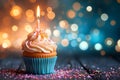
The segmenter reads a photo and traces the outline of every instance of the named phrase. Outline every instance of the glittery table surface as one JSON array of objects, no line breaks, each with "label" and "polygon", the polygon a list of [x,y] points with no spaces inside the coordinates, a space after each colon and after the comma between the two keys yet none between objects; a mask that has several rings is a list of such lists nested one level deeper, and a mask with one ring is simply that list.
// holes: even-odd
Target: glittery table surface
[{"label": "glittery table surface", "polygon": [[[38,75],[28,74],[25,72],[25,68],[24,63],[22,60],[22,57],[16,58],[10,58],[0,59],[0,80],[119,80],[120,78],[120,65],[119,60],[117,60],[111,57],[106,57],[88,56],[72,57],[74,56],[69,57],[71,56],[67,57],[59,57],[56,64],[55,69],[56,72],[54,74]],[[20,67],[21,62],[22,64]]]}]

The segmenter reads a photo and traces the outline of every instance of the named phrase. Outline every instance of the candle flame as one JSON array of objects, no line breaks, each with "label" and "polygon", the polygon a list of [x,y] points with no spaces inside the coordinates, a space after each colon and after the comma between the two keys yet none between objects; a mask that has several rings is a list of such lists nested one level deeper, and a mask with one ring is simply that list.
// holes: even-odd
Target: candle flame
[{"label": "candle flame", "polygon": [[38,4],[37,9],[37,16],[39,19],[40,15],[40,8]]}]

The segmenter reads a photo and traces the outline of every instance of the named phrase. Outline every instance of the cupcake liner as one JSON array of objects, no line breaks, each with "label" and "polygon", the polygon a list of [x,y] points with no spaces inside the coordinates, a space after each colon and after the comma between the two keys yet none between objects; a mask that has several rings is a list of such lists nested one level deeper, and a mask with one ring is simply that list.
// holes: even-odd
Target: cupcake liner
[{"label": "cupcake liner", "polygon": [[56,62],[57,56],[53,57],[47,58],[34,58],[24,57],[24,60],[26,68],[26,72],[32,74],[47,74],[54,73],[54,67]]}]

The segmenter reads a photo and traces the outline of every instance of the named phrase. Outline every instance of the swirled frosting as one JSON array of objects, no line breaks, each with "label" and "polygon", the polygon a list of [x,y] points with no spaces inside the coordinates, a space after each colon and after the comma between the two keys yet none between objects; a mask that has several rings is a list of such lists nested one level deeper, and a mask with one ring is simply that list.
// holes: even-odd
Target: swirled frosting
[{"label": "swirled frosting", "polygon": [[54,42],[48,38],[47,34],[43,31],[37,31],[30,33],[27,37],[27,39],[23,42],[22,47],[23,50],[27,52],[34,53],[32,52],[36,53],[34,52],[46,53],[50,53],[54,51],[56,51],[57,45],[54,43],[56,42]]}]

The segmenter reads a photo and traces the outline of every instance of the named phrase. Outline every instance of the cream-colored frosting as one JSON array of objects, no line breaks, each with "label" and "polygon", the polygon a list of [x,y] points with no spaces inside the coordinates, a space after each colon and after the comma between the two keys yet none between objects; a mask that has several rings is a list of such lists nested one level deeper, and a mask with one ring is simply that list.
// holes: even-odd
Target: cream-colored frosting
[{"label": "cream-colored frosting", "polygon": [[37,31],[30,33],[27,38],[23,43],[22,45],[22,49],[27,52],[34,53],[32,52],[37,52],[50,53],[54,51],[56,51],[57,45],[54,43],[56,42],[54,42],[48,38],[46,33],[43,31]]}]

